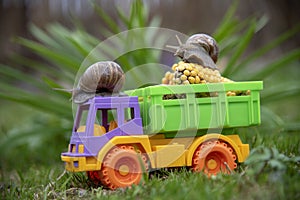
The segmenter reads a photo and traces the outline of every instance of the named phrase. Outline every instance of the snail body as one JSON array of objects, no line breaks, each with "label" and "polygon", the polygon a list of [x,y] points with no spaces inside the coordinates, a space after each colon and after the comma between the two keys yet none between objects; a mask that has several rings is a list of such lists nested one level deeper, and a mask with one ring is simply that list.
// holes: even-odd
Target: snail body
[{"label": "snail body", "polygon": [[110,95],[114,93],[119,93],[124,84],[125,80],[125,76],[123,71],[121,67],[117,63],[110,61],[104,61],[102,62],[98,62],[88,67],[81,77],[78,84],[77,88],[73,90],[72,100],[76,103],[82,103],[96,95],[94,94]]},{"label": "snail body", "polygon": [[183,44],[179,41],[180,45],[177,49],[174,55],[179,57],[185,62],[191,63],[195,63],[214,70],[218,70],[218,69],[215,63],[217,62],[218,58],[218,47],[217,43],[214,38],[208,35],[204,34],[197,34],[193,35],[187,39],[186,43]]}]

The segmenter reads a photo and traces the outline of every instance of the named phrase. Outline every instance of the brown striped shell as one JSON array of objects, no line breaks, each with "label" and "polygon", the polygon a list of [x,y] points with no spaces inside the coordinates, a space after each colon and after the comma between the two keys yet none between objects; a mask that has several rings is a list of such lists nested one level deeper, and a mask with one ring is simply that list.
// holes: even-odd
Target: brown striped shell
[{"label": "brown striped shell", "polygon": [[204,34],[194,34],[187,39],[186,43],[180,45],[175,53],[175,56],[177,56],[181,58],[184,62],[195,63],[214,70],[218,70],[218,69],[215,63],[217,62],[218,58],[218,52],[219,54],[217,42],[216,43],[215,39],[208,35]]},{"label": "brown striped shell", "polygon": [[125,80],[125,76],[123,71],[121,67],[117,63],[110,61],[104,61],[102,62],[98,62],[92,65],[84,72],[79,81],[78,86],[73,92],[73,96],[72,98],[75,103],[82,103],[93,97],[97,93],[104,93],[106,94],[119,93],[124,84]]},{"label": "brown striped shell", "polygon": [[195,34],[188,38],[188,39],[186,42],[186,44],[197,44],[205,48],[205,49],[214,62],[215,63],[216,63],[218,59],[218,55],[219,51],[217,43],[214,38],[206,34]]}]

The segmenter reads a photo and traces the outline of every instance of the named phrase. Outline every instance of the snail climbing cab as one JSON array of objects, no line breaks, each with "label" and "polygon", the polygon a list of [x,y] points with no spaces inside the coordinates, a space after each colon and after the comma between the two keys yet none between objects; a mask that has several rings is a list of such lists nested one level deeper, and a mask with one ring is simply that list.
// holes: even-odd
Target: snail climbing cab
[{"label": "snail climbing cab", "polygon": [[[240,82],[234,82],[221,76],[219,72],[214,65],[217,60],[218,49],[214,40],[204,35],[196,35],[188,39],[185,44],[180,43],[176,53],[183,60],[172,66],[173,72],[168,72],[163,80],[164,84],[124,91],[125,95],[113,95],[120,92],[125,79],[123,71],[119,65],[110,61],[97,63],[88,68],[81,78],[77,87],[73,92],[73,99],[78,106],[68,151],[61,154],[61,158],[67,170],[73,172],[87,172],[88,178],[96,185],[112,189],[128,187],[134,184],[140,184],[149,171],[165,168],[178,167],[187,167],[196,172],[205,173],[209,176],[221,173],[230,173],[235,170],[238,164],[244,162],[249,154],[249,145],[242,143],[238,134],[233,135],[223,134],[228,129],[253,126],[260,124],[260,100],[259,93],[263,86],[262,81]],[[103,127],[104,131],[100,132],[98,127]],[[217,133],[212,133],[214,129]]]}]

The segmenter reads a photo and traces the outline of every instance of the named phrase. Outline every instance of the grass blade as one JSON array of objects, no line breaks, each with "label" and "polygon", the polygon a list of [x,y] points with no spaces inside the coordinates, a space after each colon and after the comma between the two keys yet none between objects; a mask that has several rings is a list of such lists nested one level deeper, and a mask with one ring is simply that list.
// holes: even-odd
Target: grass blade
[{"label": "grass blade", "polygon": [[228,76],[229,74],[233,72],[233,71],[236,67],[236,64],[238,60],[241,56],[242,54],[248,46],[255,32],[256,26],[256,24],[254,20],[252,20],[250,26],[244,35],[245,36],[241,36],[239,40],[240,40],[239,43],[235,49],[232,56],[231,56],[227,66],[223,72],[224,76]]},{"label": "grass blade", "polygon": [[273,40],[267,44],[260,48],[255,51],[246,58],[239,63],[235,69],[235,73],[237,73],[245,69],[248,65],[250,63],[256,59],[264,55],[274,48],[282,43],[300,31],[300,23],[293,28],[292,29],[287,31],[281,35],[277,38]]},{"label": "grass blade", "polygon": [[288,99],[295,98],[299,98],[300,96],[300,85],[295,84],[291,83],[286,83],[286,84],[275,87],[270,88],[270,89],[263,93],[262,98],[263,103],[267,103],[281,100],[282,101]]},{"label": "grass blade", "polygon": [[64,100],[63,100],[56,95],[54,97],[56,98],[54,98],[50,95],[51,93],[48,94],[49,96],[41,94],[29,93],[28,93],[21,89],[15,87],[8,84],[2,83],[0,81],[0,85],[3,91],[3,92],[0,93],[0,98],[1,98],[26,105],[39,110],[43,111],[47,113],[52,113],[61,117],[69,119],[72,115],[68,112],[66,112],[67,109],[69,105],[67,103],[68,101],[65,97]]},{"label": "grass blade", "polygon": [[70,55],[62,54],[59,52],[57,52],[48,48],[41,44],[39,44],[30,40],[22,38],[18,38],[17,41],[20,44],[30,49],[35,52],[35,53],[57,65],[63,65],[74,71],[78,71],[77,70],[80,65],[80,60],[76,59],[76,57],[70,57]]},{"label": "grass blade", "polygon": [[233,19],[238,6],[238,2],[239,1],[235,0],[229,8],[225,15],[220,23],[220,24],[216,30],[213,35],[216,40],[218,41],[222,41],[228,34],[230,29],[233,27],[232,24],[234,21]]},{"label": "grass blade", "polygon": [[35,38],[36,38],[41,42],[45,44],[49,47],[56,47],[54,48],[59,49],[61,46],[58,42],[49,36],[43,31],[39,28],[33,24],[30,24],[29,29],[31,33],[32,33]]},{"label": "grass blade", "polygon": [[261,70],[253,74],[250,74],[249,76],[249,80],[261,80],[267,77],[271,74],[276,70],[281,67],[283,67],[289,64],[290,63],[300,59],[300,49],[295,49],[297,50],[294,50],[281,57],[275,61],[271,63],[266,66]]},{"label": "grass blade", "polygon": [[103,9],[94,2],[92,4],[95,11],[102,19],[108,27],[114,34],[115,32],[115,34],[120,32],[119,26],[115,21],[115,20],[110,17]]},{"label": "grass blade", "polygon": [[47,87],[35,78],[32,78],[32,75],[31,75],[24,73],[17,69],[4,65],[0,64],[0,74],[5,75],[3,76],[10,77],[15,82],[19,81],[23,81],[27,83],[25,84],[31,84],[29,85],[36,87],[34,88],[38,88],[41,90],[49,89]]}]

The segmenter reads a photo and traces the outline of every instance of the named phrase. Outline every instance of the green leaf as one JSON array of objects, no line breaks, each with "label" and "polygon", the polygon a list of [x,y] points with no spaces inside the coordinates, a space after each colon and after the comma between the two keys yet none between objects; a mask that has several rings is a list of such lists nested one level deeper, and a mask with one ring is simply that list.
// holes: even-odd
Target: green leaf
[{"label": "green leaf", "polygon": [[147,18],[148,18],[148,14],[146,8],[146,6],[144,5],[142,0],[137,0],[133,2],[133,6],[131,8],[131,12],[130,21],[131,21],[135,22],[134,18],[137,21],[136,24],[132,24],[133,26],[133,28],[141,27],[145,27]]},{"label": "green leaf", "polygon": [[272,153],[270,149],[269,148],[261,147],[262,146],[255,148],[251,151],[250,155],[245,162],[246,165],[249,165],[254,163],[258,163],[262,162],[267,161],[272,158]]},{"label": "green leaf", "polygon": [[220,23],[220,24],[216,30],[213,35],[216,40],[217,41],[221,41],[227,36],[231,29],[232,29],[234,20],[233,19],[238,6],[238,2],[239,1],[235,0],[229,8],[225,15]]},{"label": "green leaf", "polygon": [[[0,144],[0,148],[1,152],[5,154],[6,153],[13,148],[16,148],[17,145],[24,144],[24,141],[29,140],[32,138],[41,136],[43,134],[54,134],[55,132],[59,132],[68,131],[66,130],[62,130],[62,128],[60,127],[42,127],[38,126],[40,127],[34,127],[30,128],[27,130],[23,130],[22,132],[18,132],[15,134],[9,134],[9,136],[3,140],[2,140]],[[47,131],[44,130],[47,129]]]},{"label": "green leaf", "polygon": [[22,38],[20,38],[16,41],[20,44],[27,47],[33,51],[37,54],[46,59],[59,66],[59,65],[63,65],[68,68],[74,71],[76,71],[80,65],[80,60],[77,60],[76,62],[76,57],[70,57],[70,55],[52,50],[48,48],[41,44],[39,44],[30,40]]},{"label": "green leaf", "polygon": [[283,170],[287,169],[286,168],[285,164],[281,162],[280,161],[275,159],[272,159],[268,161],[268,163],[272,169]]},{"label": "green leaf", "polygon": [[29,29],[30,31],[35,37],[36,38],[42,43],[43,43],[49,47],[51,47],[60,48],[61,46],[56,40],[52,38],[47,34],[40,28],[39,28],[33,24],[30,24]]},{"label": "green leaf", "polygon": [[236,67],[236,64],[238,60],[244,52],[245,50],[248,46],[255,32],[256,26],[256,24],[254,20],[252,20],[250,25],[248,29],[244,35],[240,37],[239,42],[240,43],[236,46],[235,50],[229,60],[227,66],[223,72],[224,76],[228,76]]},{"label": "green leaf", "polygon": [[264,101],[266,103],[277,101],[288,99],[290,99],[290,97],[299,97],[300,95],[299,87],[297,88],[289,88],[283,91],[282,90],[279,94],[278,92],[273,95],[269,95],[271,96],[265,98]]},{"label": "green leaf", "polygon": [[262,114],[262,119],[268,120],[264,122],[268,124],[273,124],[278,127],[283,127],[284,123],[284,122],[281,118],[281,117],[276,114],[270,109],[265,106],[261,106],[262,113],[261,116]]},{"label": "green leaf", "polygon": [[269,17],[267,15],[263,15],[257,22],[256,20],[256,27],[255,31],[256,33],[265,27],[269,21]]},{"label": "green leaf", "polygon": [[285,129],[288,133],[289,131],[292,132],[300,132],[300,122],[288,122],[284,124],[284,131]]},{"label": "green leaf", "polygon": [[[53,80],[47,77],[44,77],[42,78],[45,83],[51,88],[57,92],[57,94],[58,94],[66,98],[71,98],[72,95],[71,92],[69,92],[67,91],[68,89],[64,88],[59,84],[57,83]],[[65,89],[66,89],[66,91],[63,91]],[[58,90],[61,89],[62,89],[62,90]]]},{"label": "green leaf", "polygon": [[54,51],[58,52],[63,55],[70,58],[73,57],[74,60],[78,59],[80,61],[82,60],[84,55],[81,55],[72,44],[68,40],[74,33],[74,31],[69,30],[62,26],[62,25],[56,23],[54,24],[50,24],[50,25],[46,27],[48,31],[52,38],[54,38],[60,45],[61,46],[57,48],[53,46],[50,46],[49,49],[51,49]]},{"label": "green leaf", "polygon": [[[0,64],[0,74],[1,74],[14,80],[15,84],[18,81],[22,81],[33,86],[42,90],[44,90],[48,88],[43,84],[36,78],[35,78],[30,74],[29,74],[22,72],[21,71],[11,67],[4,65]],[[38,76],[37,74],[36,76]]]},{"label": "green leaf", "polygon": [[[15,87],[8,84],[2,83],[0,82],[1,89],[2,88],[6,90],[1,93],[0,92],[0,97],[5,99],[26,105],[45,112],[54,114],[55,115],[65,118],[70,119],[71,115],[71,113],[70,112],[66,112],[67,108],[66,104],[65,104],[67,99],[64,100],[66,101],[62,101],[61,98],[50,98],[44,95],[41,95],[33,93],[27,93],[21,89]],[[9,93],[9,91],[14,91],[13,93]]]},{"label": "green leaf", "polygon": [[249,79],[252,80],[261,80],[269,76],[275,71],[281,67],[283,67],[289,64],[290,63],[300,59],[300,49],[296,49],[279,58],[267,65],[261,70],[257,72],[250,75],[249,74]]},{"label": "green leaf", "polygon": [[103,8],[100,7],[102,6],[97,5],[94,1],[93,4],[92,4],[95,11],[102,19],[111,31],[115,34],[120,32],[119,26],[118,25],[115,21],[115,20],[110,17],[107,12],[105,12]]},{"label": "green leaf", "polygon": [[237,74],[241,71],[242,71],[252,62],[256,59],[263,56],[264,55],[279,45],[293,36],[300,31],[300,24],[299,24],[287,31],[275,39],[266,44],[259,48],[244,59],[238,64],[235,70],[236,75]]},{"label": "green leaf", "polygon": [[117,5],[116,8],[117,13],[119,18],[122,22],[127,28],[130,26],[130,21],[122,9],[123,8]]}]

